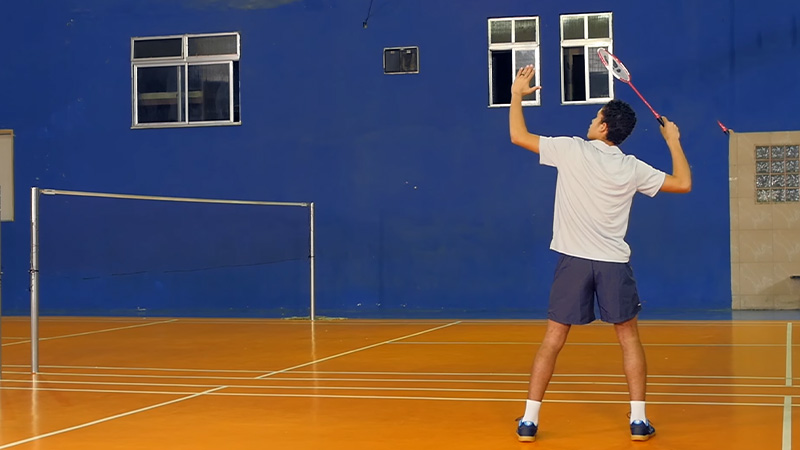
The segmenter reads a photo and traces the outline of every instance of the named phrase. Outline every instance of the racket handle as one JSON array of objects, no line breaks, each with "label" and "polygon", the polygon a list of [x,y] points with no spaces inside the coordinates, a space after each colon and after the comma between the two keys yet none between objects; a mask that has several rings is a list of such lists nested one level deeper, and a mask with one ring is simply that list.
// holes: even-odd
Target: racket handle
[{"label": "racket handle", "polygon": [[663,128],[664,125],[664,120],[661,116],[657,116],[656,119]]}]

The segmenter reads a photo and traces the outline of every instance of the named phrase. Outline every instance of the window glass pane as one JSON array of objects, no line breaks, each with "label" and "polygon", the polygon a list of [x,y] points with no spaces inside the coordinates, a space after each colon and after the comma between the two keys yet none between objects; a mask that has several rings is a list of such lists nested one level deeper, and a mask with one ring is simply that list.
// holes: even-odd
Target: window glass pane
[{"label": "window glass pane", "polygon": [[234,116],[233,118],[234,122],[238,123],[241,121],[240,112],[240,95],[239,88],[240,90],[239,81],[240,80],[239,73],[239,61],[235,61],[233,64],[233,72],[234,78],[233,82],[234,102]]},{"label": "window glass pane", "polygon": [[492,81],[491,104],[494,105],[510,104],[511,98],[511,86],[515,73],[512,73],[512,52],[509,50],[505,51],[491,51],[491,65]]},{"label": "window glass pane", "polygon": [[133,57],[136,59],[141,58],[174,57],[182,57],[182,38],[169,38],[165,39],[134,40],[134,53]]},{"label": "window glass pane", "polygon": [[202,121],[231,121],[230,100],[230,84],[229,63],[224,64],[196,65],[190,65],[188,71],[189,122]]},{"label": "window glass pane", "polygon": [[562,19],[563,39],[584,39],[584,17],[567,17]]},{"label": "window glass pane", "polygon": [[137,68],[137,111],[138,123],[152,123],[181,122],[185,120],[185,115],[183,107],[183,92],[184,66],[155,67]]},{"label": "window glass pane", "polygon": [[407,47],[405,48],[390,48],[384,49],[384,73],[388,74],[409,73],[419,73],[419,56],[417,47]]},{"label": "window glass pane", "polygon": [[237,37],[234,35],[227,35],[225,36],[195,37],[189,37],[188,42],[188,56],[194,56],[225,55],[237,55]]},{"label": "window glass pane", "polygon": [[593,16],[588,16],[588,38],[609,38],[610,34],[609,17],[604,15],[597,15]]},{"label": "window glass pane", "polygon": [[564,101],[582,101],[586,100],[585,75],[584,46],[578,47],[567,47],[563,49],[564,60],[563,63],[564,85]]},{"label": "window glass pane", "polygon": [[491,43],[511,43],[511,28],[512,24],[511,20],[498,20],[496,21],[491,21]]},{"label": "window glass pane", "polygon": [[515,20],[515,42],[536,42],[536,20]]},{"label": "window glass pane", "polygon": [[[535,58],[536,54],[535,50],[530,49],[528,50],[518,50],[514,52],[515,62],[515,66],[512,74],[512,78],[516,77],[516,75],[521,68],[527,65],[535,65],[536,61]],[[537,93],[535,92],[527,96],[523,97],[523,100],[535,101],[537,97]],[[535,75],[531,82],[531,86],[537,86],[538,81]]]},{"label": "window glass pane", "polygon": [[597,56],[597,52],[600,47],[591,47],[588,49],[589,61],[589,96],[593,99],[610,97],[610,74],[608,69],[603,64],[601,59]]}]

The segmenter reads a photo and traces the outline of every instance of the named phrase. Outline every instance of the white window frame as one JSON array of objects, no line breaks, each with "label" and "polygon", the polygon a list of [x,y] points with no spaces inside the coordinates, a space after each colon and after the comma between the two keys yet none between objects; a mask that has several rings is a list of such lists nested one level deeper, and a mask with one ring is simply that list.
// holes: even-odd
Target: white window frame
[{"label": "white window frame", "polygon": [[[589,48],[606,47],[609,52],[613,53],[613,17],[611,12],[605,12],[601,13],[565,14],[560,16],[560,30],[561,44],[560,48],[561,74],[560,78],[561,90],[561,105],[603,104],[615,98],[614,84],[612,75],[608,72],[608,88],[609,96],[601,98],[590,98],[590,71],[589,58],[600,58],[595,54],[590,54]],[[586,100],[570,101],[566,101],[565,70],[564,52],[565,48],[579,47],[583,46],[586,64],[584,64],[585,96]],[[597,38],[589,39],[588,25],[590,16],[604,16],[608,17],[609,25],[609,38]],[[565,19],[573,18],[582,17],[583,19],[584,30],[583,39],[564,39],[564,27]]]},{"label": "white window frame", "polygon": [[[131,37],[131,81],[132,129],[218,126],[235,125],[241,125],[241,111],[236,121],[235,103],[241,104],[241,93],[237,85],[242,73],[235,79],[234,72],[234,64],[241,59],[241,35],[237,32],[191,34],[136,37]],[[149,123],[139,123],[138,116],[138,69],[152,67],[176,67],[184,67],[184,77],[180,82],[186,95],[179,106],[185,111],[184,121]],[[189,121],[188,108],[189,98],[193,95],[189,92],[188,79],[189,67],[214,64],[227,64],[228,68],[229,82],[229,106],[230,116],[228,120],[206,121]],[[236,36],[236,53],[230,54],[195,56],[189,56],[189,39],[197,37],[204,38],[218,36]],[[164,39],[182,39],[182,56],[134,58],[134,43],[149,40],[162,40]],[[235,92],[239,94],[238,100],[234,96]]]},{"label": "white window frame", "polygon": [[[534,86],[540,84],[541,77],[540,72],[540,23],[539,16],[522,16],[515,17],[489,18],[487,24],[487,42],[489,43],[488,56],[489,92],[488,103],[489,107],[509,107],[511,103],[493,103],[494,92],[493,91],[494,86],[492,56],[492,51],[511,51],[512,59],[512,71],[511,75],[512,84],[518,70],[516,52],[520,50],[530,50],[534,51],[534,77],[532,81]],[[534,20],[536,24],[536,31],[535,42],[516,42],[516,28],[513,23],[517,20]],[[500,22],[509,20],[512,24],[511,29],[511,43],[491,43],[491,27],[493,22]],[[522,106],[541,106],[541,100],[540,91],[534,92],[535,100],[523,100]]]}]

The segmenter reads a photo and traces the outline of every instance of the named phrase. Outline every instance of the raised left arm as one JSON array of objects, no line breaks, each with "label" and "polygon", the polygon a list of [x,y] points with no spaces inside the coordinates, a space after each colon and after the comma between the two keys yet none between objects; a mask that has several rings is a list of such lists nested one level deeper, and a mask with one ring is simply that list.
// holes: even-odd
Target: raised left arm
[{"label": "raised left arm", "polygon": [[520,146],[536,153],[539,153],[539,146],[540,136],[529,132],[526,125],[522,108],[522,98],[542,88],[539,86],[530,87],[530,82],[534,74],[533,66],[529,65],[520,69],[512,86],[512,96],[509,111],[509,127],[511,142],[516,145]]}]

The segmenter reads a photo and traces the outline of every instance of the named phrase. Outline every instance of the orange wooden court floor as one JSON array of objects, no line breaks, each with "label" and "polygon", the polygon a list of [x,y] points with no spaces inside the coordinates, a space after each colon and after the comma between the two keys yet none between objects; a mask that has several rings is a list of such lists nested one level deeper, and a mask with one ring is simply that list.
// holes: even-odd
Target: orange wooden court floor
[{"label": "orange wooden court floor", "polygon": [[540,431],[536,443],[524,444],[516,441],[514,419],[523,413],[530,363],[544,331],[544,321],[426,321],[350,320],[309,322],[300,320],[80,318],[42,318],[40,324],[40,374],[30,375],[29,321],[25,318],[3,318],[2,377],[0,384],[0,449],[38,450],[137,449],[633,449],[737,449],[758,450],[800,448],[800,382],[797,351],[800,338],[793,336],[791,321],[643,321],[640,328],[649,363],[648,414],[658,432],[649,442],[630,442],[627,424],[628,399],[619,350],[610,324],[575,327],[561,355],[540,416]]}]

